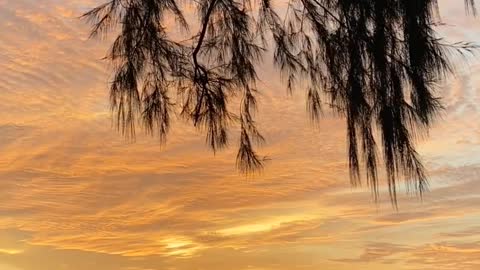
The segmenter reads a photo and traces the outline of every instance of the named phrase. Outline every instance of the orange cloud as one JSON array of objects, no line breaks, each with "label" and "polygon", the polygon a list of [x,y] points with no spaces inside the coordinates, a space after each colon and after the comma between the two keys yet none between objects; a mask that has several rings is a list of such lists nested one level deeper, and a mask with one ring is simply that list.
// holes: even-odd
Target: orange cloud
[{"label": "orange cloud", "polygon": [[[213,155],[204,144],[204,134],[176,118],[167,146],[161,146],[156,139],[139,135],[135,143],[126,141],[113,130],[108,107],[108,67],[101,60],[109,41],[87,40],[88,27],[76,17],[100,1],[0,0],[0,60],[2,100],[0,110],[0,270],[91,269],[114,270],[198,269],[271,270],[286,269],[394,269],[452,269],[456,263],[463,269],[477,269],[479,265],[475,223],[478,219],[478,178],[480,130],[477,89],[480,83],[476,75],[479,67],[476,63],[440,87],[440,94],[445,97],[446,115],[420,147],[432,177],[431,189],[422,202],[407,196],[401,197],[399,213],[393,210],[384,191],[378,204],[374,204],[368,187],[353,189],[348,185],[344,122],[328,114],[315,129],[307,119],[303,94],[299,91],[287,98],[282,82],[269,64],[264,66],[260,110],[258,116],[260,126],[268,141],[260,150],[272,159],[262,173],[254,177],[244,177],[235,171],[235,127],[232,131],[231,148]],[[449,37],[474,38],[480,27],[474,27],[457,15],[459,5],[442,2],[442,7],[455,9],[443,18],[459,24],[447,30]]]}]

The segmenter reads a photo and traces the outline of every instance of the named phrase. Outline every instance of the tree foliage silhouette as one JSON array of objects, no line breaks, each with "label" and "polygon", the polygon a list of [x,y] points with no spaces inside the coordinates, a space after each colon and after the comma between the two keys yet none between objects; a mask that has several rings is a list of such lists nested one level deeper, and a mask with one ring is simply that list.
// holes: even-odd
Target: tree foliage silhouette
[{"label": "tree foliage silhouette", "polygon": [[[238,168],[246,173],[263,167],[263,160],[254,149],[254,145],[264,140],[255,123],[257,67],[268,48],[273,48],[275,64],[288,81],[288,88],[292,89],[298,82],[306,82],[307,106],[312,119],[318,120],[324,103],[346,119],[349,162],[352,184],[360,183],[360,167],[364,166],[367,181],[377,195],[378,189],[377,169],[382,158],[386,170],[391,198],[396,201],[396,183],[400,177],[405,177],[420,194],[426,190],[426,173],[413,143],[417,133],[426,131],[441,108],[439,98],[435,96],[435,86],[452,68],[449,62],[448,50],[452,48],[471,49],[469,43],[445,44],[436,34],[434,27],[440,23],[436,0],[289,0],[286,9],[275,9],[272,0],[195,0],[187,3],[174,0],[112,0],[83,15],[93,24],[92,36],[108,33],[119,26],[118,34],[107,57],[114,65],[115,72],[111,88],[111,103],[117,119],[118,127],[128,136],[134,136],[136,123],[141,120],[146,131],[165,141],[176,106],[180,107],[181,115],[206,131],[206,141],[214,151],[225,147],[228,141],[227,130],[230,124],[238,123],[241,131],[237,162]],[[181,8],[188,6],[196,8],[198,29],[188,39],[179,40],[172,37],[173,30],[167,27],[166,19],[170,16],[184,33],[193,32]],[[240,110],[235,115],[227,105],[236,97],[240,99]],[[473,0],[466,0],[468,10],[475,12]]]}]

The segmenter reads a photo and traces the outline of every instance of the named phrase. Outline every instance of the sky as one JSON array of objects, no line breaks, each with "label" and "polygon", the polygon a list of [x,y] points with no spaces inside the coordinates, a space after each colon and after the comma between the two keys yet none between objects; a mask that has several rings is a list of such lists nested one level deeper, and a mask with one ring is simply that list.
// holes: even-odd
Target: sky
[{"label": "sky", "polygon": [[[400,190],[398,211],[392,208],[387,194],[383,189],[379,203],[375,203],[367,186],[353,188],[349,185],[344,121],[326,114],[317,126],[311,124],[305,110],[304,93],[298,91],[288,96],[283,81],[276,79],[269,61],[262,68],[259,127],[268,141],[258,150],[270,158],[264,171],[254,177],[245,177],[235,170],[235,132],[229,148],[214,155],[205,144],[204,134],[179,120],[175,120],[166,145],[160,146],[158,139],[139,134],[135,142],[127,141],[113,129],[108,100],[109,65],[102,60],[111,39],[88,39],[88,25],[77,18],[84,12],[98,4],[100,0],[0,0],[0,270],[226,270],[364,269],[415,270],[480,269],[480,106],[480,59],[476,56],[456,57],[457,72],[439,85],[438,94],[443,97],[444,111],[428,135],[417,144],[429,173],[431,190],[421,199]],[[480,43],[480,18],[466,17],[464,7],[458,0],[442,0],[439,5],[445,25],[437,30],[450,41],[466,40]]]}]

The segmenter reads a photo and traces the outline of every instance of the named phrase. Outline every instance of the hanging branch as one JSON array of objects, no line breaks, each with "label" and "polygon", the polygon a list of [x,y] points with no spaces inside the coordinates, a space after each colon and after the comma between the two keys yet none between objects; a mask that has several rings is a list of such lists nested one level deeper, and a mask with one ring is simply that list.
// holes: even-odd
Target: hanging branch
[{"label": "hanging branch", "polygon": [[[159,134],[163,142],[170,127],[170,116],[176,103],[181,109],[181,115],[207,133],[206,142],[215,152],[228,144],[228,127],[237,123],[240,128],[237,168],[247,173],[263,168],[263,158],[256,153],[253,145],[262,143],[264,139],[258,130],[253,116],[257,106],[255,95],[260,90],[256,88],[258,62],[263,60],[265,48],[273,49],[273,62],[286,79],[288,91],[293,91],[299,82],[306,84],[307,109],[313,121],[318,121],[325,103],[346,120],[347,128],[348,157],[352,184],[359,185],[363,174],[377,197],[380,187],[378,168],[385,170],[387,177],[386,181],[392,202],[396,204],[396,191],[399,179],[403,178],[420,196],[427,188],[427,174],[415,147],[416,134],[427,132],[442,107],[435,86],[453,70],[449,55],[450,51],[472,52],[477,46],[467,42],[447,43],[438,36],[435,30],[439,23],[437,0],[289,0],[288,7],[281,19],[270,0],[260,0],[255,8],[246,0],[201,0],[193,2],[198,8],[199,33],[183,42],[174,42],[163,23],[165,14],[172,14],[184,29],[189,29],[177,0],[113,0],[86,13],[85,17],[93,24],[92,35],[104,34],[116,26],[122,26],[108,57],[114,64],[115,75],[111,88],[111,101],[120,129],[129,136],[134,136],[136,121],[141,115],[146,132]],[[234,115],[227,107],[236,98],[240,98],[240,114]],[[476,14],[474,0],[464,0],[467,11]],[[171,102],[172,91],[180,97],[180,102]]]}]

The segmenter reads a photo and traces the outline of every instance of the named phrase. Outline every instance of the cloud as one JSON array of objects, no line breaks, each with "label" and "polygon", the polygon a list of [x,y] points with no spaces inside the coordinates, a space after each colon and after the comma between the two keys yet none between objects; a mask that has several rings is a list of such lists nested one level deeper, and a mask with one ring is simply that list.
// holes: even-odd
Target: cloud
[{"label": "cloud", "polygon": [[471,270],[480,268],[480,262],[479,257],[480,253],[479,246],[480,242],[439,242],[437,243],[418,247],[411,252],[412,258],[408,261],[411,263],[420,265],[424,267],[435,264],[437,269],[445,270],[462,269]]},{"label": "cloud", "polygon": [[390,257],[409,251],[409,247],[405,246],[388,243],[380,242],[373,242],[367,244],[362,254],[357,258],[346,258],[333,260],[335,261],[345,263],[364,263],[375,262],[390,263],[396,261]]},{"label": "cloud", "polygon": [[480,236],[480,226],[472,226],[474,227],[470,227],[470,228],[457,231],[442,233],[439,235],[440,237],[457,238],[477,237]]},{"label": "cloud", "polygon": [[[0,0],[0,71],[0,86],[2,93],[0,128],[0,258],[2,270],[99,269],[107,270],[208,269],[234,269],[351,269],[368,264],[368,270],[383,269],[387,263],[391,269],[423,269],[430,267],[446,269],[456,263],[472,270],[477,262],[476,236],[477,228],[472,226],[478,216],[479,190],[478,177],[480,125],[478,121],[476,65],[443,85],[440,94],[445,95],[446,115],[431,132],[431,137],[419,145],[431,175],[431,190],[422,201],[400,195],[400,212],[393,211],[386,191],[382,190],[382,199],[376,206],[367,187],[354,189],[349,186],[346,158],[345,129],[343,121],[327,114],[316,128],[308,121],[303,95],[300,90],[287,97],[283,84],[270,65],[265,65],[261,86],[260,109],[257,120],[268,142],[258,150],[272,159],[262,173],[254,177],[239,175],[235,170],[236,130],[232,128],[230,148],[213,155],[205,145],[205,134],[176,118],[167,145],[162,147],[156,139],[139,134],[135,142],[126,142],[112,127],[108,105],[108,68],[102,60],[109,41],[87,40],[88,26],[76,17],[100,1]],[[477,30],[462,23],[460,31],[449,30],[452,37],[476,34]]]},{"label": "cloud", "polygon": [[11,249],[0,249],[0,253],[11,255],[14,255],[23,253],[23,250]]}]

